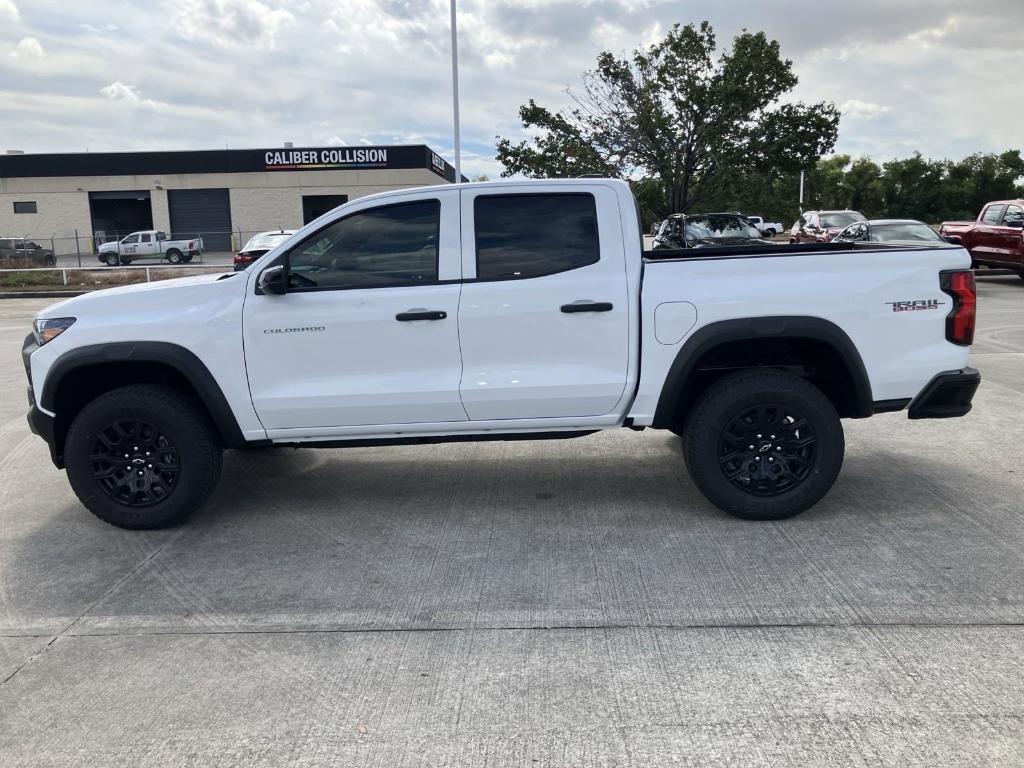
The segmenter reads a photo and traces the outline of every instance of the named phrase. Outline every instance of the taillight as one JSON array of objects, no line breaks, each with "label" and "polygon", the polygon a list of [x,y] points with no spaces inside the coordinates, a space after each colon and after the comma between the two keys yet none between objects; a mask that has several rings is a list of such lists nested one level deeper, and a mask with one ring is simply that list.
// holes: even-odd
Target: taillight
[{"label": "taillight", "polygon": [[946,338],[954,344],[969,346],[973,343],[976,321],[976,286],[974,273],[969,270],[945,271],[940,273],[940,288],[953,298],[953,307],[946,319]]}]

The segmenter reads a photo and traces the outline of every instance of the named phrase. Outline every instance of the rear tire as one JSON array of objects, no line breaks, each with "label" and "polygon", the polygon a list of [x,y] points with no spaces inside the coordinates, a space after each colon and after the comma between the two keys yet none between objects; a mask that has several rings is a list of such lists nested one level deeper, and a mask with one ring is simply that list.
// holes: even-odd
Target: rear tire
[{"label": "rear tire", "polygon": [[683,432],[683,454],[692,479],[708,500],[730,515],[750,520],[778,520],[794,516],[816,504],[831,488],[842,466],[845,446],[842,424],[831,402],[816,386],[796,376],[777,370],[751,370],[728,375],[711,386],[699,399]]},{"label": "rear tire", "polygon": [[172,249],[167,252],[166,257],[170,264],[180,264],[183,257],[181,251],[176,249]]},{"label": "rear tire", "polygon": [[65,459],[69,481],[78,498],[96,516],[109,524],[128,529],[155,529],[177,524],[205,502],[216,487],[222,467],[222,450],[213,427],[204,413],[191,400],[171,387],[139,383],[107,392],[86,405],[73,421],[65,442]]}]

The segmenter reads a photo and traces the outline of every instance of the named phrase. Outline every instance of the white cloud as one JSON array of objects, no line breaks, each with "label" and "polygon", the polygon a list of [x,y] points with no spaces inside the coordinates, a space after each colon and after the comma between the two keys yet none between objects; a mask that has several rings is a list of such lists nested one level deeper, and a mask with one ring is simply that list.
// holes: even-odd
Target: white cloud
[{"label": "white cloud", "polygon": [[13,0],[0,0],[0,20],[5,18],[11,21],[18,21],[20,17],[18,9]]},{"label": "white cloud", "polygon": [[143,101],[137,87],[132,85],[128,85],[118,81],[116,81],[100,89],[100,92],[109,99],[113,101],[124,101],[137,104]]},{"label": "white cloud", "polygon": [[97,26],[90,23],[81,23],[80,27],[83,31],[94,35],[109,34],[118,30],[120,28],[115,24],[109,23],[101,26]]},{"label": "white cloud", "polygon": [[38,39],[33,37],[25,37],[20,40],[9,54],[12,59],[23,61],[37,61],[45,58],[46,52]]},{"label": "white cloud", "polygon": [[278,37],[283,30],[295,24],[296,18],[287,8],[273,6],[261,0],[173,0],[164,6],[171,14],[171,26],[185,39],[209,42],[227,48],[249,48],[256,47],[270,50],[274,49]]},{"label": "white cloud", "polygon": [[843,117],[849,117],[869,119],[877,117],[890,111],[890,107],[854,98],[846,100],[838,106]]}]

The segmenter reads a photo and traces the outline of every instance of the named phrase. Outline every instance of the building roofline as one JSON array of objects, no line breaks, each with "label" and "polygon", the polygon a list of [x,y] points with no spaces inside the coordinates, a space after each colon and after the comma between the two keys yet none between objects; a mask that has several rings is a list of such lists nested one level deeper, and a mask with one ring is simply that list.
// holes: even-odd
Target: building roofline
[{"label": "building roofline", "polygon": [[[398,170],[427,169],[450,182],[456,182],[454,167],[438,153],[425,144],[401,144],[397,145],[360,145],[333,147],[274,147],[227,149],[199,149],[193,150],[36,153],[0,155],[0,178],[19,178],[87,176],[136,176],[176,174],[344,170]],[[279,154],[284,161],[298,156],[311,162],[267,162],[271,153]]]}]

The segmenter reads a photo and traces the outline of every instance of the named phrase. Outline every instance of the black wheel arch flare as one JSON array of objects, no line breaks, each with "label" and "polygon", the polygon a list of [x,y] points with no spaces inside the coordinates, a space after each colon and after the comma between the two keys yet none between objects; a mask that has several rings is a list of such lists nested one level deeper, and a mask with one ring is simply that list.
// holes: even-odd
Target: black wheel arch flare
[{"label": "black wheel arch flare", "polygon": [[[237,448],[254,444],[245,439],[225,395],[205,364],[191,351],[179,345],[167,342],[140,341],[90,345],[72,349],[58,357],[48,370],[39,399],[41,408],[61,416],[57,411],[57,397],[62,383],[79,371],[110,365],[114,371],[119,363],[147,363],[163,365],[172,369],[187,381],[208,413],[221,438],[224,447]],[[109,390],[133,382],[111,380]],[[55,456],[63,456],[63,445],[57,445],[54,452]]]},{"label": "black wheel arch flare", "polygon": [[715,347],[729,342],[766,340],[810,340],[828,345],[836,354],[848,372],[855,402],[852,415],[857,418],[867,417],[875,414],[869,378],[861,356],[852,340],[839,326],[825,319],[811,316],[768,316],[733,319],[713,322],[697,330],[683,345],[677,354],[664,381],[652,424],[656,428],[673,428],[681,406],[686,409],[700,361]]}]

